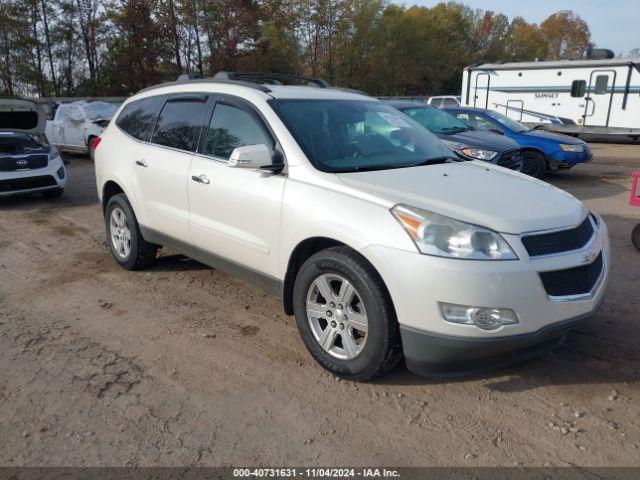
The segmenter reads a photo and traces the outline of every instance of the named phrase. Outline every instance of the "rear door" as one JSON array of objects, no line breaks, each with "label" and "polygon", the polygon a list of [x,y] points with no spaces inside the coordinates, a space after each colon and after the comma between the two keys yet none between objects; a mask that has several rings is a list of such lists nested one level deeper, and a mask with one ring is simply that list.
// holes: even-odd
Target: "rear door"
[{"label": "rear door", "polygon": [[227,162],[234,148],[248,145],[265,144],[270,148],[278,148],[274,137],[257,111],[247,103],[236,98],[218,97],[214,103],[214,109],[202,140],[200,153],[194,157],[189,174],[190,229],[192,241],[195,247],[235,263],[275,278],[278,274],[277,256],[279,240],[281,202],[285,181],[285,174],[263,171],[228,167]]},{"label": "rear door", "polygon": [[67,105],[65,122],[62,123],[61,128],[63,139],[63,145],[70,147],[84,147],[84,125],[86,118],[83,110],[77,105]]},{"label": "rear door", "polygon": [[144,227],[185,244],[189,243],[188,223],[189,213],[187,186],[190,163],[197,146],[207,105],[207,94],[190,94],[168,96],[159,113],[148,142],[141,143],[134,161],[134,187],[138,206]]},{"label": "rear door", "polygon": [[616,72],[613,70],[595,70],[591,72],[585,99],[584,125],[595,126],[608,126],[609,122],[616,80]]}]

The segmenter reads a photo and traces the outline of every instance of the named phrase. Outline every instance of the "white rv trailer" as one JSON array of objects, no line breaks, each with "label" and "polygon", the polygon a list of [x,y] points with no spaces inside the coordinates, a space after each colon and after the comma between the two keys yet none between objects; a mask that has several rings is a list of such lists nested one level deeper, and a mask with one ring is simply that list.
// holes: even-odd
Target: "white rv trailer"
[{"label": "white rv trailer", "polygon": [[603,59],[599,60],[573,60],[483,64],[466,67],[463,72],[462,105],[495,110],[524,123],[537,124],[546,129],[576,134],[613,135],[640,139],[640,61],[618,59]]}]

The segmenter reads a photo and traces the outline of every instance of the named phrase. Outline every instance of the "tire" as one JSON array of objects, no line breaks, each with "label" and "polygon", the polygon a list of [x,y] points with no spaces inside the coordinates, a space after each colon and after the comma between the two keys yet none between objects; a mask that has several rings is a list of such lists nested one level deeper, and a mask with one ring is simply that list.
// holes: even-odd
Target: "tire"
[{"label": "tire", "polygon": [[64,192],[64,188],[55,188],[57,189],[48,190],[41,192],[41,194],[44,198],[49,199],[53,199],[61,197]]},{"label": "tire", "polygon": [[538,152],[532,151],[525,151],[523,155],[523,165],[522,172],[535,178],[540,179],[544,177],[547,171],[547,164],[545,159],[543,155]]},{"label": "tire", "polygon": [[[105,209],[105,225],[108,243],[112,256],[124,269],[131,270],[141,269],[150,266],[154,261],[156,257],[158,246],[144,240],[134,213],[125,195],[117,194],[110,198]],[[118,238],[114,238],[114,233]]]},{"label": "tire", "polygon": [[637,224],[632,231],[631,237],[632,243],[635,247],[636,249],[640,251],[640,224]]},{"label": "tire", "polygon": [[[392,302],[381,278],[371,265],[359,254],[347,247],[340,246],[326,249],[311,256],[300,268],[295,281],[293,294],[295,318],[302,340],[313,357],[322,367],[336,375],[353,380],[363,381],[370,380],[391,370],[402,357],[399,328]],[[338,296],[345,281],[353,288],[343,297]],[[313,307],[311,316],[307,313],[307,300]],[[331,297],[329,301],[322,295],[321,290]],[[323,347],[320,342],[324,340],[327,347]],[[361,329],[366,324],[366,330]]]}]

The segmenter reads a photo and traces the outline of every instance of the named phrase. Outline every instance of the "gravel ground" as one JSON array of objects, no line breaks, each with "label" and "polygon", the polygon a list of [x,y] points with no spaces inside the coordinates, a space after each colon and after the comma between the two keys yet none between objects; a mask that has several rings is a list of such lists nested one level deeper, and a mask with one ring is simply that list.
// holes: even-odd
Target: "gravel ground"
[{"label": "gravel ground", "polygon": [[640,297],[638,293],[640,254],[631,246],[630,231],[640,220],[640,210],[628,206],[631,171],[640,170],[640,146],[594,145],[595,158],[590,164],[548,177],[550,182],[574,194],[605,219],[610,229],[613,253],[611,282],[601,311],[569,336],[565,348],[530,362],[483,377],[452,381],[436,381],[414,376],[401,366],[375,383],[360,384],[341,381],[324,372],[310,358],[299,339],[293,320],[284,315],[277,298],[196,262],[166,251],[151,270],[130,273],[119,268],[108,254],[90,161],[77,157],[70,157],[68,190],[62,198],[47,202],[38,196],[0,199],[0,465],[138,466],[173,465],[241,466],[246,465],[305,465],[502,466],[525,465],[640,466]]}]

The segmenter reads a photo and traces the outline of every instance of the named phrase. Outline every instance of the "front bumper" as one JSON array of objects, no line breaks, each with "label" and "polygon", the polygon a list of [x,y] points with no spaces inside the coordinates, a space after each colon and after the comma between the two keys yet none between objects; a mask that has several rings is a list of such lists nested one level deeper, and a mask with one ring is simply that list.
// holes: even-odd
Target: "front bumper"
[{"label": "front bumper", "polygon": [[583,152],[578,153],[576,152],[566,152],[562,150],[555,151],[548,155],[547,155],[550,167],[553,169],[561,168],[569,168],[581,163],[586,163],[592,160],[593,154],[590,149],[587,149]]},{"label": "front bumper", "polygon": [[66,188],[67,178],[67,171],[60,157],[55,157],[49,161],[47,166],[43,168],[21,170],[6,172],[0,172],[0,197],[3,197],[17,194],[34,193],[51,190],[62,189]]},{"label": "front bumper", "polygon": [[566,320],[549,325],[533,333],[494,338],[471,338],[461,339],[457,337],[427,333],[407,327],[400,327],[401,335],[406,364],[409,370],[419,375],[437,377],[451,377],[471,375],[489,371],[520,363],[558,348],[563,344],[568,331],[584,322],[586,318],[597,310],[599,304],[593,311],[575,318]]},{"label": "front bumper", "polygon": [[[472,363],[476,370],[484,370],[519,361],[560,345],[566,331],[577,323],[595,312],[603,299],[609,274],[610,249],[606,225],[601,220],[592,241],[582,250],[536,258],[529,257],[518,236],[503,234],[520,259],[513,261],[470,261],[441,258],[380,246],[368,247],[364,253],[370,258],[384,279],[392,298],[400,326],[404,351],[408,367],[420,373],[446,371],[447,364],[455,372],[468,373],[466,366]],[[585,264],[585,253],[602,252],[604,261],[601,275],[593,291],[579,297],[561,298],[550,296],[544,288],[539,272],[568,269]],[[474,325],[457,324],[445,321],[439,303],[511,309],[517,313],[519,323],[503,326],[495,330],[483,330]],[[519,355],[511,352],[522,350]]]}]

